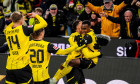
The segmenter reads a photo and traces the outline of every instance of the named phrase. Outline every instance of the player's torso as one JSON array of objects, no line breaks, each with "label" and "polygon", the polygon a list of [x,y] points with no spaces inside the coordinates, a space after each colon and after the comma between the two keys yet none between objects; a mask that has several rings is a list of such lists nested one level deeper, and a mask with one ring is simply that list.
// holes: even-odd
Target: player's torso
[{"label": "player's torso", "polygon": [[5,32],[7,44],[8,44],[9,50],[10,55],[8,56],[7,63],[7,69],[20,69],[24,67],[28,64],[29,64],[29,61],[27,55],[28,48],[29,42],[29,36],[26,36],[23,31],[22,25],[15,28],[9,27],[6,28],[4,32]]},{"label": "player's torso", "polygon": [[[68,56],[67,59],[71,59],[80,58],[82,57],[81,51],[75,51],[71,52]],[[75,41],[75,36],[81,35],[77,32],[74,33],[73,32],[70,36],[69,40],[70,46],[72,46],[78,43]]]},{"label": "player's torso", "polygon": [[42,40],[34,41],[36,40],[31,40],[29,44],[29,51],[28,53],[30,57],[30,65],[32,69],[33,77],[34,81],[37,81],[35,82],[39,81],[43,81],[49,78],[50,78],[48,72],[48,66],[50,59],[51,54],[49,53],[47,49],[49,42],[46,42]]},{"label": "player's torso", "polygon": [[[93,31],[92,29],[89,33],[86,33],[92,37],[92,43],[88,44],[87,46],[89,50],[89,52],[94,52],[99,50],[95,49],[94,50],[94,45],[97,44],[97,37],[96,37],[94,32]],[[98,60],[98,57],[96,57],[92,59],[95,64],[97,64]]]}]

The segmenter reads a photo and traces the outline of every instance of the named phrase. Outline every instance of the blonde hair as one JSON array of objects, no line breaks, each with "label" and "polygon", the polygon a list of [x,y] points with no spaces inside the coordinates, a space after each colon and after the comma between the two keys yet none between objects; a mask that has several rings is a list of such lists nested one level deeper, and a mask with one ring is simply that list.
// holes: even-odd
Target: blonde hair
[{"label": "blonde hair", "polygon": [[14,23],[16,23],[23,18],[23,16],[22,12],[16,11],[12,13],[10,17]]}]

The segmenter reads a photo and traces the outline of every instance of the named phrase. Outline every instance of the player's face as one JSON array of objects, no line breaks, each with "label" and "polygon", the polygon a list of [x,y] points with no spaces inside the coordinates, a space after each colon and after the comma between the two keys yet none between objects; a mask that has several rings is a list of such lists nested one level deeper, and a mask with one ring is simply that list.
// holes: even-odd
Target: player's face
[{"label": "player's face", "polygon": [[77,26],[76,31],[76,32],[81,33],[81,31],[82,21],[81,20]]},{"label": "player's face", "polygon": [[85,35],[86,34],[90,31],[90,26],[87,25],[89,24],[83,24],[81,28],[81,33]]}]

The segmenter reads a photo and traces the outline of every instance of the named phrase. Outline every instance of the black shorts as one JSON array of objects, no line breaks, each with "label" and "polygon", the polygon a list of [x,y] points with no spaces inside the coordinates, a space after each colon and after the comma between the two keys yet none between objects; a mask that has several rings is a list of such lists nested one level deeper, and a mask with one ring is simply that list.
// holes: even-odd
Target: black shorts
[{"label": "black shorts", "polygon": [[49,84],[49,79],[47,79],[41,82],[34,82],[34,84]]},{"label": "black shorts", "polygon": [[96,66],[96,64],[94,64],[94,63],[91,59],[89,60],[83,58],[79,58],[80,60],[80,64],[79,68],[84,69],[88,69],[92,68]]},{"label": "black shorts", "polygon": [[27,65],[27,66],[21,69],[11,70],[6,70],[6,82],[7,84],[12,83],[16,83],[17,84],[22,83],[33,84],[32,71],[29,65]]},{"label": "black shorts", "polygon": [[82,69],[81,69],[74,67],[70,73],[66,75],[67,77],[67,84],[81,84],[85,83],[85,79]]}]

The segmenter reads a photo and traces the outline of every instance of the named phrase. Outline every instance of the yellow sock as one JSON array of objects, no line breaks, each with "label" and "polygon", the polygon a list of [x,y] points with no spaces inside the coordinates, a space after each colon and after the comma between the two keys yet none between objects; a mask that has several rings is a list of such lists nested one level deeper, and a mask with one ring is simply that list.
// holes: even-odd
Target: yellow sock
[{"label": "yellow sock", "polygon": [[57,81],[62,78],[71,71],[73,67],[69,66],[66,66],[68,67],[64,67],[61,71],[61,69],[58,69],[58,70],[54,76],[53,78]]}]

